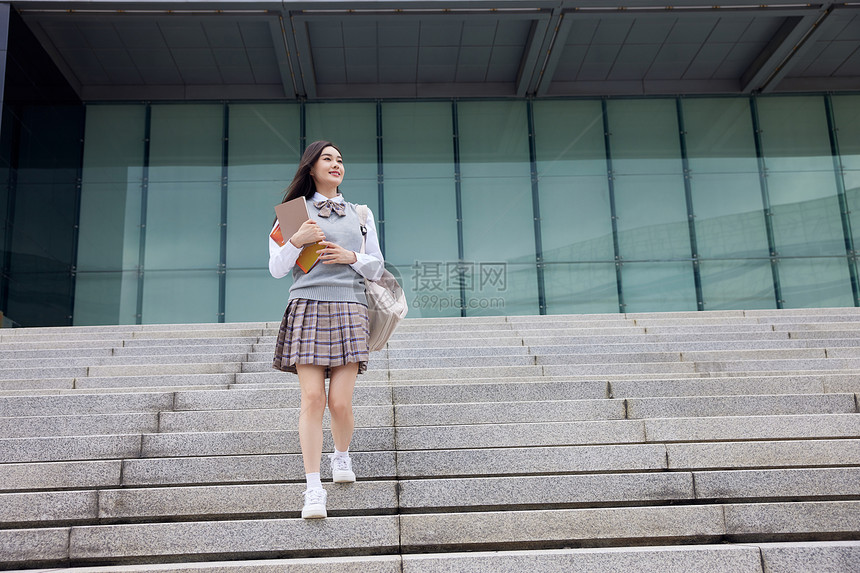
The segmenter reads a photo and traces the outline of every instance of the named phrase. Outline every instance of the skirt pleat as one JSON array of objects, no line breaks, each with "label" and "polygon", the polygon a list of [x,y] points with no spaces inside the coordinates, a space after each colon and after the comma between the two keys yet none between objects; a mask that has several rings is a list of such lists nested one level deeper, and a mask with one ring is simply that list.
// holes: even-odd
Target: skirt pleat
[{"label": "skirt pleat", "polygon": [[366,372],[369,355],[367,343],[369,332],[368,312],[365,305],[353,302],[331,302],[302,299],[293,299],[289,303],[280,326],[272,368],[296,374],[296,364],[310,364],[327,367],[325,377],[330,377],[331,368],[351,363],[359,363],[359,373]]}]

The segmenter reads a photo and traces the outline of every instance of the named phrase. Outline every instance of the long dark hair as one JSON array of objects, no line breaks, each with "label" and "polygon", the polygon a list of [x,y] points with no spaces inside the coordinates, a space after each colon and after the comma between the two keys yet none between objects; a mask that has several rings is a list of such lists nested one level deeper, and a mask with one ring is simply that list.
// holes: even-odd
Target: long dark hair
[{"label": "long dark hair", "polygon": [[286,202],[293,199],[303,196],[307,199],[312,197],[316,189],[313,179],[310,175],[310,170],[317,161],[326,147],[334,147],[340,154],[340,150],[334,143],[327,141],[315,141],[307,146],[301,158],[299,166],[293,180],[287,188],[282,202]]}]

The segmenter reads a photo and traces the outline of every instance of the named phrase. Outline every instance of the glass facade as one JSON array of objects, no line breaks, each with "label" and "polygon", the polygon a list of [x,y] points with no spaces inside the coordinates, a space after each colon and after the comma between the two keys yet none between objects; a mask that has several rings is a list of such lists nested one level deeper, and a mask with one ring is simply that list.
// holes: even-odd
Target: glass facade
[{"label": "glass facade", "polygon": [[266,239],[276,205],[291,177],[306,142],[325,138],[336,142],[343,151],[347,171],[342,190],[350,201],[368,204],[374,211],[387,264],[401,276],[414,317],[700,310],[857,305],[858,287],[853,233],[860,197],[860,95],[763,97],[391,102],[89,105],[86,112],[74,324],[246,321],[278,320],[288,298],[289,278],[277,281],[268,275]]}]

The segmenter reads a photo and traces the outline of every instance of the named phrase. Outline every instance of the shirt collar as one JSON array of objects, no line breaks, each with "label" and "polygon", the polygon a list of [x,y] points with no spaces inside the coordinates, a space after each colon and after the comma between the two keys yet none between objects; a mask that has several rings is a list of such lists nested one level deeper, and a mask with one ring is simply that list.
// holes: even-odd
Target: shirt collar
[{"label": "shirt collar", "polygon": [[[315,191],[314,195],[312,199],[314,201],[325,201],[330,199],[320,193]],[[331,199],[334,202],[341,203],[345,202],[343,197],[342,194],[338,193],[335,197]]]}]

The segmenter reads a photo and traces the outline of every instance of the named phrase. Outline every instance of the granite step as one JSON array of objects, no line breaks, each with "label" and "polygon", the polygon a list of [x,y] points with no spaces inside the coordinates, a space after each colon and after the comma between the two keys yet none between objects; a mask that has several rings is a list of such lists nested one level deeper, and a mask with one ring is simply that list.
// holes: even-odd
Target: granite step
[{"label": "granite step", "polygon": [[[692,553],[716,561],[711,546],[742,563],[765,572],[765,543],[777,563],[820,563],[858,555],[860,485],[860,309],[804,309],[793,311],[737,311],[407,320],[358,381],[355,392],[356,433],[350,448],[359,482],[345,486],[328,484],[330,518],[321,523],[299,520],[304,471],[296,429],[300,398],[297,377],[270,368],[278,321],[232,325],[158,325],[32,330],[0,335],[0,548],[6,565],[63,567],[190,567],[169,561],[230,560],[212,568],[306,566],[300,562],[333,558],[331,570],[395,565],[398,571],[522,570],[526,567],[552,571],[555,555],[572,546],[590,546],[578,552],[615,565],[641,553],[652,563],[686,564]],[[324,481],[330,478],[325,454],[321,464]],[[326,430],[324,452],[334,447]]]},{"label": "granite step", "polygon": [[696,570],[717,573],[844,573],[855,569],[860,560],[860,541],[826,541],[816,542],[738,544],[604,548],[453,553],[435,553],[358,557],[336,557],[280,559],[180,564],[109,566],[51,570],[56,572],[101,573],[305,573],[314,573],[324,570],[333,573],[472,573],[476,571],[514,572],[519,571],[540,571],[544,573],[567,573],[571,571],[649,573],[656,571],[667,573],[685,573]]},{"label": "granite step", "polygon": [[287,552],[297,556],[312,556],[390,552],[402,547],[404,552],[473,549],[477,550],[510,549],[512,544],[551,549],[586,541],[597,546],[663,543],[714,543],[721,541],[757,542],[766,536],[774,540],[836,540],[845,538],[860,525],[860,501],[828,501],[824,502],[796,502],[535,510],[511,512],[480,512],[334,517],[316,523],[297,519],[260,519],[112,525],[87,525],[56,528],[0,530],[0,548],[12,564],[36,553],[45,560],[96,563],[108,561],[191,559],[253,559],[277,557]]},{"label": "granite step", "polygon": [[480,512],[401,515],[401,543],[405,551],[441,550],[503,549],[512,545],[556,547],[587,542],[593,545],[634,545],[648,539],[652,543],[711,543],[721,540],[737,541],[790,540],[803,541],[822,537],[826,539],[851,539],[860,525],[860,501],[827,501],[738,504],[682,505],[649,507],[527,510],[516,512]]}]

